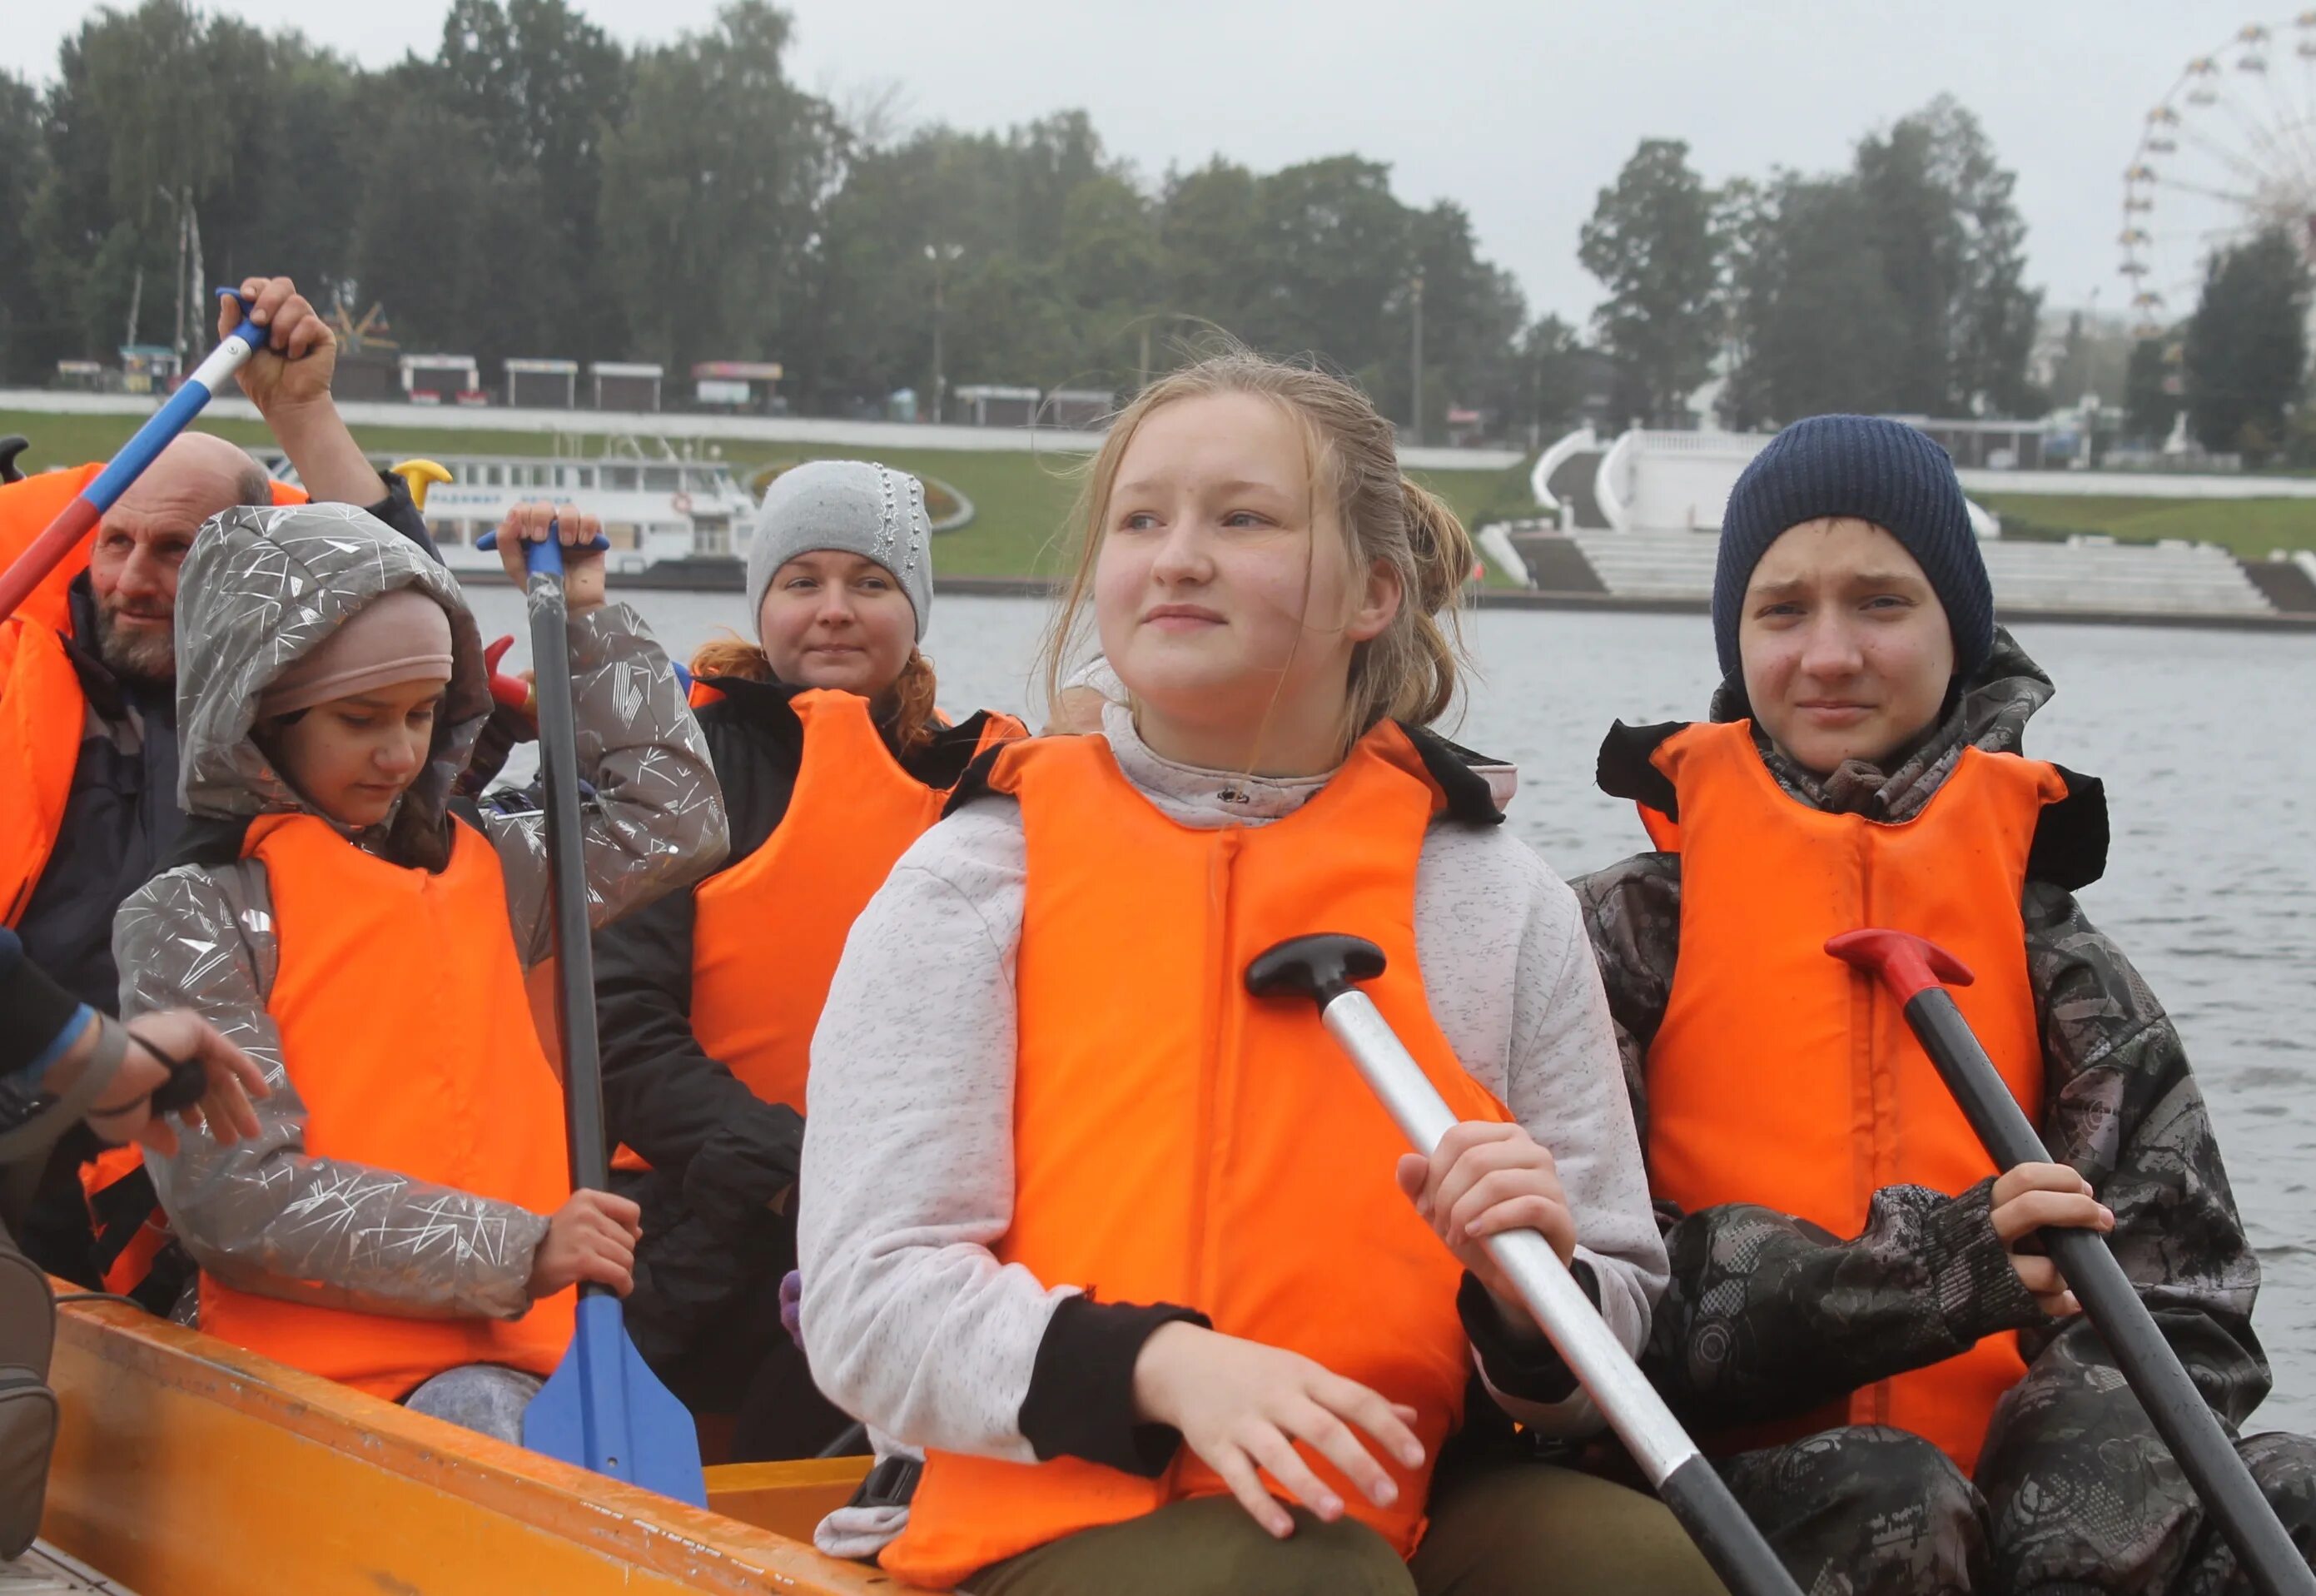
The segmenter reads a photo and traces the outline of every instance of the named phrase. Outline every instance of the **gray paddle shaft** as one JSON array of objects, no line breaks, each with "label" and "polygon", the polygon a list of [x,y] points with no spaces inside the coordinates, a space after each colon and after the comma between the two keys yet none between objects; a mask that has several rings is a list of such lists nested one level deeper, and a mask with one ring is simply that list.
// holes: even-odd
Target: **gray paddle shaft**
[{"label": "gray paddle shaft", "polygon": [[[1698,1450],[1541,1233],[1525,1228],[1489,1237],[1484,1245],[1515,1285],[1539,1325],[1632,1454],[1652,1487],[1660,1487],[1679,1467],[1698,1456]],[[1332,997],[1322,1009],[1323,1024],[1342,1046],[1414,1149],[1429,1156],[1457,1119],[1447,1102],[1366,994],[1353,988]]]},{"label": "gray paddle shaft", "polygon": [[[610,1190],[597,1021],[594,1000],[584,830],[576,759],[577,732],[570,669],[564,561],[557,526],[551,522],[548,541],[526,544],[528,610],[535,679],[555,958],[569,1155],[574,1189]],[[579,1287],[583,1297],[610,1289],[588,1280]]]}]

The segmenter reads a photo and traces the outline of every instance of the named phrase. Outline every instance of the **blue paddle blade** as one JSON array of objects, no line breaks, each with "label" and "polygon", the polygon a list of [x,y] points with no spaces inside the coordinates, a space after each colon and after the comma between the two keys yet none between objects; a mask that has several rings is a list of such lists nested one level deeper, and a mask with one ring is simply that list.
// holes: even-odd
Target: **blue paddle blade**
[{"label": "blue paddle blade", "polygon": [[576,1329],[569,1351],[524,1413],[523,1442],[530,1449],[703,1508],[707,1501],[696,1427],[690,1413],[650,1370],[625,1331],[619,1298],[607,1292],[582,1296],[577,1305]]}]

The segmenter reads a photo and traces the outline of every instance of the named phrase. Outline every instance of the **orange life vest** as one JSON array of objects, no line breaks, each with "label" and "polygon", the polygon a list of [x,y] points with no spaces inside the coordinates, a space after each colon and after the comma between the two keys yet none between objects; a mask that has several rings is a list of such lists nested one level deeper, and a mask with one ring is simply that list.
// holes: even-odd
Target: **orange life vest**
[{"label": "orange life vest", "polygon": [[[702,1048],[764,1101],[805,1110],[810,1043],[851,925],[911,844],[938,819],[949,793],[916,780],[895,758],[874,723],[869,700],[837,690],[799,691],[788,700],[803,727],[802,754],[788,807],[768,839],[746,857],[713,875],[696,888],[690,1023]],[[994,712],[985,716],[976,752],[1027,736],[1020,720]],[[613,1159],[618,1168],[648,1168],[641,1157],[623,1146]],[[695,682],[694,696],[716,691]]]},{"label": "orange life vest", "polygon": [[[838,691],[807,691],[788,700],[804,730],[802,756],[788,807],[770,837],[746,858],[710,877],[696,888],[690,1023],[702,1047],[763,1100],[804,1110],[811,1039],[851,927],[907,849],[938,819],[949,794],[913,779],[896,761],[875,726],[867,698]],[[992,714],[984,726],[981,749],[1027,735],[1012,718]]]},{"label": "orange life vest", "polygon": [[[1921,812],[1897,825],[1816,810],[1785,793],[1759,755],[1749,722],[1692,726],[1666,738],[1652,757],[1677,792],[1678,823],[1645,807],[1642,814],[1659,846],[1681,855],[1679,957],[1666,1013],[1645,1061],[1652,1191],[1692,1210],[1733,1202],[1759,1204],[1849,1238],[1863,1232],[1875,1190],[1902,1183],[1956,1195],[1996,1171],[1902,1016],[1876,982],[1822,951],[1830,936],[1866,926],[1887,926],[1927,936],[1963,958],[1977,979],[1953,994],[2027,1116],[2041,1119],[2044,1070],[2035,1003],[2026,962],[2021,893],[2042,808],[2068,796],[2064,777],[2043,762],[1969,748]],[[1845,1422],[1898,1425],[1934,1441],[1969,1474],[1996,1401],[2025,1373],[2015,1334],[2001,1333],[1952,1359],[1854,1392],[1841,1412],[1817,1413],[1780,1432],[1723,1438],[1733,1449]]]},{"label": "orange life vest", "polygon": [[[144,1173],[142,1146],[133,1144],[106,1147],[79,1166],[78,1173],[95,1239],[103,1289],[121,1296],[132,1295],[151,1272],[155,1260],[173,1237],[166,1217],[147,1185],[131,1199],[128,1191],[114,1191],[120,1183]],[[134,1208],[119,1207],[133,1200]]]},{"label": "orange life vest", "polygon": [[[1305,1460],[1403,1556],[1421,1539],[1432,1458],[1460,1421],[1471,1354],[1455,1306],[1460,1268],[1394,1184],[1403,1140],[1308,1003],[1252,999],[1242,980],[1246,964],[1281,939],[1322,931],[1355,932],[1381,945],[1390,967],[1366,988],[1461,1119],[1505,1119],[1505,1110],[1462,1068],[1428,1009],[1412,927],[1417,867],[1427,829],[1446,801],[1403,731],[1386,722],[1360,741],[1340,772],[1302,810],[1260,827],[1188,828],[1167,817],[1129,784],[1100,736],[1034,738],[999,753],[989,783],[1020,799],[1027,848],[1027,896],[1018,958],[1013,1221],[992,1252],[1050,1286],[1074,1284],[1106,1300],[1183,1304],[1207,1313],[1217,1331],[1297,1351],[1413,1409],[1428,1462],[1413,1471],[1386,1461],[1400,1488],[1395,1505],[1378,1510],[1307,1447]],[[1080,1529],[1133,1519],[1174,1501],[1224,1492],[1222,1481],[1186,1449],[1154,1480],[1069,1457],[1032,1465],[934,1451],[928,1458],[904,1533],[881,1554],[885,1569],[917,1585],[949,1586],[981,1567]],[[1314,1245],[1307,1217],[1323,1212],[1330,1244]]]},{"label": "orange life vest", "polygon": [[85,697],[58,629],[44,621],[22,615],[0,623],[0,793],[6,797],[0,804],[0,924],[15,927],[32,896],[62,827],[86,718]]},{"label": "orange life vest", "polygon": [[[148,1203],[140,1199],[146,1211],[136,1221],[137,1227],[101,1273],[104,1290],[128,1297],[144,1284],[160,1253],[174,1237],[165,1215],[156,1200]],[[142,1147],[106,1147],[95,1159],[83,1164],[78,1172],[99,1240],[99,1258],[106,1243],[106,1231],[99,1213],[105,1194],[121,1181],[143,1172]]]},{"label": "orange life vest", "polygon": [[[454,820],[452,859],[440,874],[400,867],[361,851],[315,816],[264,816],[250,825],[243,852],[265,865],[280,958],[266,1008],[280,1028],[283,1062],[307,1109],[306,1150],[549,1213],[571,1193],[560,1095],[527,1010],[498,855],[482,833]],[[392,1401],[449,1368],[483,1360],[549,1375],[572,1338],[576,1292],[566,1288],[515,1320],[405,1318],[308,1306],[231,1288],[203,1275],[200,1310],[203,1330],[277,1360]]]}]

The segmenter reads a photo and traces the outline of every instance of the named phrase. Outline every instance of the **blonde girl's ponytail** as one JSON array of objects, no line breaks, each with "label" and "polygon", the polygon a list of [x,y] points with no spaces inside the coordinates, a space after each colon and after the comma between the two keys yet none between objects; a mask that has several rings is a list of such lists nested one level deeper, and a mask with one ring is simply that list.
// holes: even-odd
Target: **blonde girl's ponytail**
[{"label": "blonde girl's ponytail", "polygon": [[1382,561],[1399,573],[1403,594],[1398,614],[1381,634],[1359,646],[1353,657],[1347,704],[1347,738],[1354,738],[1385,718],[1425,727],[1445,716],[1453,705],[1468,657],[1461,632],[1459,605],[1474,558],[1474,547],[1455,512],[1431,492],[1399,473],[1394,459],[1387,472],[1395,491],[1376,493],[1377,503],[1364,522],[1345,519],[1350,552],[1357,562]]},{"label": "blonde girl's ponytail", "polygon": [[1417,602],[1420,611],[1428,617],[1456,605],[1478,561],[1476,547],[1458,517],[1441,499],[1411,478],[1401,477],[1402,500],[1408,521],[1410,544],[1418,578]]},{"label": "blonde girl's ponytail", "polygon": [[1382,710],[1383,717],[1423,726],[1444,716],[1453,702],[1468,656],[1462,634],[1460,605],[1465,587],[1477,562],[1477,548],[1459,518],[1439,496],[1405,476],[1400,484],[1415,576],[1406,602],[1409,616],[1407,669],[1390,704]]}]

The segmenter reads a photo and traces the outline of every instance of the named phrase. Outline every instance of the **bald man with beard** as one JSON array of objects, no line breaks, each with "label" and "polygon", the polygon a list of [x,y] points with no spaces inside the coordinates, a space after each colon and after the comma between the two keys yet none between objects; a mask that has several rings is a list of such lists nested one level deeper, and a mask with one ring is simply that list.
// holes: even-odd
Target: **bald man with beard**
[{"label": "bald man with beard", "polygon": [[[88,567],[69,588],[69,625],[58,632],[85,708],[63,818],[36,880],[0,883],[0,908],[21,908],[13,923],[25,953],[75,997],[104,1013],[117,1012],[119,983],[110,941],[117,906],[168,860],[185,820],[177,802],[174,613],[178,570],[202,523],[233,505],[271,504],[271,480],[248,452],[222,438],[191,432],[175,439],[104,516],[93,535]],[[314,499],[360,504],[433,555],[433,548],[403,481],[376,471],[348,431],[330,395],[336,350],[333,333],[288,278],[245,281],[253,319],[270,330],[269,343],[243,366],[237,378]],[[26,1252],[53,1272],[94,1288],[110,1259],[97,1249],[75,1167],[87,1150],[75,1137],[58,1149],[23,1239]],[[0,674],[0,726],[10,723],[9,679]],[[234,325],[228,304],[219,334]]]}]

